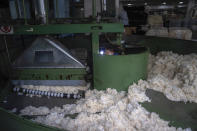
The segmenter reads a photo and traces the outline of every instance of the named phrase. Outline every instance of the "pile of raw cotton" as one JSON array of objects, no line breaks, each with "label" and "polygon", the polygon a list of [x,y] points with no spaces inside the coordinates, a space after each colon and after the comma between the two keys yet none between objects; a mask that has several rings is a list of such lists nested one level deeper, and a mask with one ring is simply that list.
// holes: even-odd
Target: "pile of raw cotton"
[{"label": "pile of raw cotton", "polygon": [[148,79],[147,81],[141,81],[137,83],[143,83],[146,85],[145,88],[150,88],[164,93],[168,99],[175,101],[193,102],[197,103],[197,56],[196,54],[184,55],[180,55],[170,52],[161,52],[156,56],[150,56]]},{"label": "pile of raw cotton", "polygon": [[[128,93],[124,92],[118,92],[114,89],[108,89],[105,91],[96,91],[98,90],[87,91],[84,99],[81,99],[76,102],[76,104],[66,105],[61,106],[63,107],[56,107],[49,109],[46,107],[42,107],[36,108],[31,106],[27,107],[21,111],[21,115],[26,115],[30,114],[37,115],[46,115],[44,116],[39,116],[33,120],[37,122],[56,127],[67,130],[94,131],[152,131],[190,131],[190,128],[185,129],[172,127],[169,126],[167,121],[162,120],[156,113],[150,113],[138,103],[151,100],[146,96],[145,92],[147,88],[150,88],[164,93],[170,100],[177,101],[184,101],[197,102],[197,62],[197,55],[193,54],[183,56],[169,52],[162,52],[155,56],[150,56],[149,69],[149,73],[148,80],[146,81],[141,80],[136,84],[131,85],[128,90]],[[68,116],[70,114],[74,114],[77,113],[77,117],[73,119]],[[37,110],[41,110],[40,112]]]},{"label": "pile of raw cotton", "polygon": [[[118,92],[114,89],[108,89],[105,91],[99,91],[95,90],[87,92],[85,99],[79,100],[76,104],[68,105],[64,105],[61,107],[55,107],[51,109],[46,109],[46,107],[38,108],[35,109],[35,113],[32,109],[36,107],[31,107],[31,106],[25,108],[25,109],[21,110],[21,115],[26,115],[30,114],[37,115],[47,115],[45,116],[39,116],[33,120],[37,122],[56,127],[67,130],[73,130],[88,131],[86,130],[95,131],[112,131],[117,130],[117,131],[121,130],[130,131],[140,131],[144,130],[149,131],[190,131],[190,128],[184,129],[172,127],[168,127],[168,122],[161,119],[159,117],[156,113],[150,113],[137,102],[150,101],[148,97],[146,96],[143,88],[139,89],[135,87],[130,87],[127,95],[126,92]],[[74,114],[78,112],[78,116],[74,119],[69,117],[65,117],[69,114]],[[42,110],[39,112],[36,110],[38,109]]]}]

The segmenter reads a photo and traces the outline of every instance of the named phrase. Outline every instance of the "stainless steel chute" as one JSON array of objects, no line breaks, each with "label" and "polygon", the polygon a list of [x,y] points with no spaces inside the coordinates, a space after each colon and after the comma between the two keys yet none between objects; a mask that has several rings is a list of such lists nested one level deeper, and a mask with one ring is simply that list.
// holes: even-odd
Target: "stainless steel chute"
[{"label": "stainless steel chute", "polygon": [[65,47],[59,42],[53,39],[49,38],[37,38],[27,50],[13,63],[13,67],[16,68],[85,68],[85,66],[76,58],[70,54],[67,48]]}]

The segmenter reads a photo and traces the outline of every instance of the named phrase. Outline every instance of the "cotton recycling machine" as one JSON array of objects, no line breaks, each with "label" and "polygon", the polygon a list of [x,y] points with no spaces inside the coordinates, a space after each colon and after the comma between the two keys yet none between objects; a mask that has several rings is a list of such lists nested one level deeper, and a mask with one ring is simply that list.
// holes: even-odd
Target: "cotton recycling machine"
[{"label": "cotton recycling machine", "polygon": [[[13,63],[14,71],[12,77],[12,83],[20,88],[15,87],[14,91],[20,92],[20,90],[24,93],[30,93],[43,95],[63,97],[67,97],[68,96],[67,95],[60,91],[60,92],[45,91],[41,89],[41,93],[39,90],[33,89],[28,90],[19,87],[24,85],[45,86],[60,86],[60,88],[64,88],[66,85],[68,89],[68,86],[72,87],[73,86],[77,87],[81,86],[81,89],[84,90],[82,86],[86,86],[86,83],[84,79],[86,74],[85,67],[85,66],[67,51],[69,50],[65,48],[61,43],[48,38],[42,38],[37,38],[27,50]],[[77,97],[81,97],[79,96],[74,96]],[[71,97],[69,93],[69,97]],[[72,97],[74,97],[73,95],[72,93]]]},{"label": "cotton recycling machine", "polygon": [[[68,103],[73,103],[73,100],[69,99],[59,99],[59,97],[72,98],[81,98],[87,86],[87,82],[91,82],[92,88],[99,90],[104,90],[107,88],[114,88],[120,91],[127,91],[129,85],[141,79],[146,79],[148,58],[149,52],[146,47],[150,48],[151,53],[155,53],[164,50],[170,50],[182,54],[191,52],[196,54],[196,45],[187,41],[181,41],[164,38],[149,38],[142,42],[137,46],[130,48],[126,48],[121,44],[122,34],[124,28],[122,24],[115,22],[106,22],[98,19],[96,11],[96,1],[92,0],[92,16],[91,21],[85,20],[81,20],[81,23],[70,22],[63,20],[63,22],[56,21],[56,23],[49,21],[48,17],[50,16],[48,2],[50,1],[44,0],[34,1],[35,20],[34,24],[30,24],[31,22],[29,19],[31,15],[28,6],[32,5],[26,0],[10,0],[11,14],[12,18],[17,18],[24,19],[24,23],[19,25],[18,24],[6,25],[4,26],[10,31],[3,34],[4,39],[6,44],[7,35],[14,35],[33,36],[34,40],[26,50],[10,63],[12,67],[9,76],[9,81],[1,91],[0,99],[2,103],[9,95],[17,94],[12,91],[38,95],[51,96],[55,99],[41,98],[18,98],[17,95],[12,98],[13,103],[9,103],[6,105],[33,105],[40,106],[45,103],[48,107],[57,106],[68,101]],[[78,34],[80,33],[87,34],[90,36],[91,58],[92,60],[89,65],[75,57],[65,45],[56,39],[57,35],[74,34]],[[59,129],[49,127],[41,125],[20,117],[12,113],[8,112],[6,106],[4,108],[0,108],[0,124],[2,130],[43,130],[50,131]],[[105,55],[99,54],[101,43],[100,36],[109,33],[115,34],[116,44],[120,52],[116,55]],[[29,90],[21,88],[25,85],[33,85],[33,87],[40,86],[46,87],[70,87],[84,89],[75,96],[74,94],[68,94],[61,92],[57,92],[42,90],[42,91],[31,89]],[[167,120],[178,121],[177,117],[173,118],[169,117],[170,108],[164,107],[157,101],[158,102],[151,105],[148,103],[144,103],[144,107],[161,115],[162,118]],[[64,13],[59,11],[58,5],[63,5],[54,0],[55,9],[55,18],[68,17],[68,10],[65,9]],[[184,123],[176,122],[171,124],[175,126],[180,126],[185,127]],[[15,9],[20,9],[19,13],[15,14]],[[67,5],[68,0],[64,0],[64,4]],[[169,111],[166,115],[164,108]],[[8,57],[9,59],[9,51],[7,48]],[[167,46],[165,43],[172,43]],[[88,65],[92,69],[88,70]],[[185,107],[180,104],[180,108]],[[155,43],[158,41],[163,41],[159,43]],[[168,107],[174,106],[173,104]],[[155,100],[159,100],[156,97]],[[81,44],[86,44],[82,42]],[[158,96],[153,94],[153,96]]]},{"label": "cotton recycling machine", "polygon": [[[70,20],[65,20],[55,21],[63,16],[68,18],[68,12],[60,13],[57,7],[62,4],[55,0],[54,16],[56,20],[52,21],[49,21],[50,14],[49,9],[50,5],[48,0],[37,0],[33,1],[23,0],[10,0],[10,6],[11,16],[17,24],[17,19],[22,19],[23,24],[1,25],[3,29],[9,29],[11,30],[2,34],[6,45],[7,43],[7,35],[12,35],[17,36],[22,35],[28,38],[32,36],[34,40],[31,43],[17,58],[10,62],[11,66],[9,76],[10,81],[8,82],[7,87],[2,92],[1,98],[3,99],[12,91],[19,93],[54,97],[54,102],[51,98],[50,103],[47,98],[25,99],[20,99],[17,103],[17,98],[13,97],[14,101],[10,105],[25,103],[33,104],[37,103],[37,105],[45,103],[46,105],[52,103],[56,104],[66,102],[56,98],[64,97],[65,98],[78,99],[83,97],[85,90],[89,89],[87,82],[91,83],[91,88],[102,90],[109,88],[116,88],[118,91],[127,90],[129,85],[141,79],[145,79],[148,59],[148,50],[145,48],[140,48],[136,53],[125,49],[121,43],[124,26],[120,23],[100,20],[100,16],[97,15],[96,8],[96,0],[92,0],[92,16],[91,20],[79,20],[83,22],[67,22]],[[73,55],[70,50],[66,48],[67,47],[55,38],[70,34],[88,34],[90,37],[91,56],[90,65],[87,64],[87,62],[83,62]],[[4,122],[8,120],[7,124],[14,123],[18,125],[13,127],[18,130],[30,129],[35,130],[54,130],[54,129],[38,125],[27,120],[24,120],[19,117],[9,113],[5,110],[1,108],[1,114],[6,116]],[[115,39],[115,44],[119,48],[119,53],[115,55],[107,55],[99,54],[100,50],[100,36],[104,34],[113,34]],[[79,89],[78,90],[77,94],[67,93],[61,92],[62,90],[70,87]],[[31,21],[32,14],[30,10],[33,8],[34,22]],[[7,130],[9,126],[3,123],[2,128]],[[67,6],[66,0],[61,1]],[[9,57],[9,51],[7,48],[7,53]],[[56,87],[56,91],[52,90]],[[42,99],[46,99],[43,102]]]},{"label": "cotton recycling machine", "polygon": [[[115,88],[120,91],[125,90],[126,91],[128,87],[132,82],[136,82],[137,80],[146,78],[146,71],[148,52],[146,49],[139,50],[138,54],[133,55],[129,55],[128,52],[124,52],[123,47],[121,44],[121,34],[124,30],[123,25],[119,23],[112,23],[99,21],[97,16],[96,7],[96,1],[93,1],[92,8],[93,20],[91,23],[79,24],[51,24],[48,19],[49,15],[49,2],[43,0],[28,3],[28,1],[22,1],[18,0],[19,4],[15,4],[23,11],[19,11],[19,14],[24,14],[19,18],[24,18],[25,25],[13,26],[14,30],[12,35],[42,35],[65,34],[87,33],[91,33],[92,60],[92,64],[91,68],[92,72],[92,84],[95,89]],[[54,96],[54,92],[49,92],[52,94],[48,94],[48,92],[39,92],[35,89],[26,90],[20,87],[24,85],[45,86],[78,86],[83,87],[87,85],[85,78],[87,74],[87,66],[79,60],[69,53],[68,49],[58,41],[53,38],[47,37],[41,37],[36,39],[29,48],[24,51],[24,53],[13,62],[12,66],[14,70],[11,76],[12,84],[18,87],[12,89],[17,92],[30,93],[42,94],[46,94],[50,96]],[[115,33],[116,43],[120,49],[120,55],[106,56],[108,55],[100,55],[99,50],[100,34]],[[35,9],[35,16],[36,22],[39,22],[41,24],[33,25],[28,23],[28,19],[31,15],[29,7],[32,3]],[[10,1],[11,7],[12,17],[19,17],[13,13],[14,7],[12,1]],[[58,96],[67,97],[67,94],[59,92]],[[56,1],[55,5],[57,6],[61,4]],[[57,7],[53,9],[57,12],[59,12]],[[58,13],[55,13],[55,18],[56,18]],[[68,15],[62,14],[66,16]]]}]

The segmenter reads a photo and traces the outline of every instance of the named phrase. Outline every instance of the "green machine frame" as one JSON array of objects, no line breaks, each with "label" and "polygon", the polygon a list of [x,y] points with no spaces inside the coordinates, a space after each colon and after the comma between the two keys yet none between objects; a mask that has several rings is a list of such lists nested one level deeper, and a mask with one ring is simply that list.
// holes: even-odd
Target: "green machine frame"
[{"label": "green machine frame", "polygon": [[[13,30],[14,30],[12,35],[36,35],[55,34],[78,33],[91,33],[92,54],[93,62],[93,78],[94,88],[101,90],[108,88],[114,88],[119,91],[128,89],[128,86],[134,82],[136,82],[140,79],[146,79],[146,74],[148,55],[149,54],[148,50],[137,54],[122,55],[112,56],[99,55],[99,37],[101,33],[117,33],[117,44],[121,45],[122,32],[124,32],[124,28],[123,24],[119,23],[96,23],[96,0],[93,0],[93,16],[94,22],[87,24],[49,24],[47,19],[47,24],[41,25],[28,25],[25,18],[25,25],[13,25]],[[46,131],[61,130],[59,129],[41,125],[28,120],[11,113],[1,108],[0,109],[0,113],[1,117],[0,122],[1,123],[0,128],[4,130],[31,130],[29,131],[38,130],[44,130]],[[69,69],[70,70],[64,69],[57,70],[53,70],[50,80],[59,79],[57,78],[60,72],[66,74],[73,73],[77,75],[72,79],[81,79],[82,75],[85,74],[85,70]],[[0,99],[4,97],[10,90],[9,83],[1,93]],[[44,73],[48,70],[42,69],[38,69],[36,73],[38,74],[44,72]],[[28,74],[19,79],[31,79],[26,76],[33,78]],[[38,79],[45,79],[45,76],[41,75],[41,78],[35,76],[35,80]],[[36,71],[33,69],[29,71],[24,71],[30,73]],[[25,7],[24,10],[25,13]],[[26,16],[23,17],[26,18]]]},{"label": "green machine frame", "polygon": [[[118,33],[117,42],[120,43],[121,39],[121,33],[122,33],[124,29],[122,24],[114,23],[97,23],[93,24],[57,24],[49,25],[51,24],[43,25],[30,25],[18,26],[14,26],[14,35],[38,35],[53,34],[57,34],[76,33],[91,33],[92,45],[93,64],[93,69],[94,71],[95,63],[95,55],[99,53],[99,34],[102,33]],[[83,75],[87,73],[83,70],[81,69],[77,69],[79,70],[78,76],[80,77],[73,78],[73,80],[80,79],[82,79]],[[75,69],[67,69],[64,71],[63,71],[66,76],[70,74],[66,71],[67,70],[69,70],[69,72],[76,72]],[[44,77],[40,78],[42,79],[42,80],[47,78]],[[17,73],[21,73],[21,71],[17,72],[16,73],[17,76]],[[29,70],[28,70],[28,72],[33,72]],[[42,73],[44,70],[44,69],[41,71]],[[49,69],[47,71],[45,70],[47,73],[49,70]],[[37,71],[40,69],[36,69]],[[22,79],[26,79],[28,78],[24,78]],[[58,69],[56,70],[61,70],[59,69]],[[81,74],[81,75],[79,74],[80,72]],[[58,76],[57,79],[59,79]],[[33,78],[32,78],[30,79],[35,79]]]},{"label": "green machine frame", "polygon": [[[12,34],[6,34],[8,35],[41,35],[56,34],[77,33],[91,33],[92,52],[93,58],[93,68],[94,70],[95,62],[95,58],[94,56],[99,53],[99,37],[100,33],[118,33],[117,41],[120,45],[121,41],[121,34],[124,30],[123,24],[119,23],[97,23],[95,22],[87,24],[48,24],[48,20],[47,19],[47,24],[41,25],[27,25],[26,12],[24,7],[24,11],[25,25],[12,25],[13,29],[13,33]],[[15,115],[1,108],[0,107],[0,112],[1,116],[0,123],[4,123],[0,125],[0,129],[5,130],[31,130],[29,131],[38,130],[42,130],[49,131],[60,130],[60,129],[48,127],[49,126],[44,126],[23,118]],[[49,72],[53,74],[54,75],[50,75],[54,77],[48,79],[54,80],[59,79],[58,77],[59,73],[69,74],[70,73],[75,74],[75,77],[71,78],[73,79],[81,79],[81,77],[85,74],[86,74],[85,70],[79,69],[58,69],[54,70],[54,68],[52,72],[52,70]],[[48,70],[42,69],[36,69],[38,70],[30,69],[26,69],[30,71],[27,71],[22,70],[22,71],[18,70],[17,73],[23,73],[19,79],[31,79],[33,78],[27,73],[29,72],[29,73],[33,72],[38,74],[44,72],[45,72],[49,73]],[[96,18],[96,2],[97,1],[93,0],[93,18]],[[39,78],[40,76],[35,76],[33,79],[47,79],[42,75],[41,74],[41,78]],[[2,95],[0,96],[1,100],[7,93],[6,91],[1,91]],[[7,91],[10,91],[10,87],[9,89],[10,84],[9,84],[5,87]],[[23,0],[23,6],[25,5]],[[19,75],[15,74],[17,78],[17,76]],[[28,74],[24,75],[24,73]]]},{"label": "green machine frame", "polygon": [[[92,44],[93,64],[93,70],[95,66],[95,58],[94,56],[99,53],[99,34],[102,33],[119,33],[123,32],[123,26],[122,24],[114,23],[96,23],[94,24],[64,24],[48,25],[50,24],[44,25],[33,25],[15,26],[14,29],[14,35],[38,35],[53,34],[57,34],[76,33],[91,33],[92,40]],[[33,70],[25,69],[25,70],[30,73],[26,73],[25,77],[24,75],[19,75],[23,72],[22,70],[18,70],[14,73],[16,77],[14,77],[14,78],[24,80],[28,79],[31,80],[31,79],[38,80],[38,79],[42,80],[46,80],[46,78],[43,74],[53,73],[53,75],[48,75],[54,77],[52,78],[47,78],[47,79],[52,80],[59,80],[61,79],[66,80],[66,76],[70,76],[68,75],[75,73],[73,74],[77,77],[68,77],[74,80],[82,80],[85,74],[86,74],[85,69],[55,69],[56,71],[53,71],[54,69],[50,70],[51,69],[41,69],[43,70],[37,69]],[[32,71],[34,75],[37,71],[37,74],[42,78],[33,78],[31,74],[32,74]],[[121,36],[122,35],[117,35],[119,36],[117,40],[120,44]],[[63,75],[63,79],[62,76],[60,79],[58,72],[60,72],[61,76]],[[22,76],[19,78],[17,78],[17,76]]]},{"label": "green machine frame", "polygon": [[[92,53],[93,63],[92,67],[93,69],[93,88],[100,90],[104,90],[107,88],[114,88],[121,92],[122,90],[127,91],[129,84],[130,86],[133,82],[137,82],[140,79],[146,79],[147,73],[148,54],[149,54],[148,50],[135,54],[119,55],[115,56],[99,55],[99,37],[101,33],[116,33],[116,44],[121,46],[122,33],[124,32],[124,28],[123,24],[119,23],[101,23],[103,22],[97,23],[96,20],[97,13],[96,10],[96,0],[93,0],[92,4],[93,8],[93,22],[86,24],[49,24],[47,19],[47,23],[42,25],[28,25],[25,18],[25,25],[13,25],[13,31],[14,29],[13,35],[39,35],[56,34],[89,33],[91,34]],[[71,76],[73,72],[75,77],[69,77],[69,80],[81,80],[86,74],[85,69],[78,69],[78,71],[75,69],[64,69],[64,71],[60,71],[63,69],[59,69],[55,72],[53,71],[54,69],[48,70],[50,69],[31,69],[33,70],[23,69],[27,71],[19,70],[14,73],[16,77],[14,78],[21,80],[28,80],[26,79],[35,80],[67,80],[67,76]],[[45,75],[50,71],[50,79],[43,75],[44,73]],[[37,77],[32,77],[35,71],[37,73]],[[58,72],[63,72],[63,74],[58,74]],[[16,78],[18,75],[23,77]],[[24,73],[21,76],[20,73]],[[24,10],[25,13],[25,7]]]},{"label": "green machine frame", "polygon": [[[56,34],[60,34],[87,33],[91,33],[92,52],[93,64],[93,70],[94,72],[95,64],[95,57],[99,52],[99,37],[100,33],[117,33],[117,43],[120,44],[121,42],[121,35],[124,30],[124,26],[120,23],[97,23],[94,21],[92,23],[84,24],[49,24],[48,21],[48,8],[46,8],[47,18],[46,24],[40,25],[28,25],[27,23],[26,10],[23,6],[24,13],[24,15],[25,25],[12,25],[13,29],[13,33],[10,35],[41,35]],[[14,70],[14,72],[12,76],[12,79],[21,80],[71,80],[82,80],[86,73],[85,69],[16,69],[18,70]],[[93,0],[92,4],[93,8],[93,20],[97,20],[96,19],[96,0]],[[48,4],[47,0],[45,0],[45,4]],[[23,0],[23,5],[24,7],[25,5]],[[72,77],[68,76],[72,75]],[[69,79],[66,78],[69,77]],[[47,78],[46,76],[47,73]]]}]

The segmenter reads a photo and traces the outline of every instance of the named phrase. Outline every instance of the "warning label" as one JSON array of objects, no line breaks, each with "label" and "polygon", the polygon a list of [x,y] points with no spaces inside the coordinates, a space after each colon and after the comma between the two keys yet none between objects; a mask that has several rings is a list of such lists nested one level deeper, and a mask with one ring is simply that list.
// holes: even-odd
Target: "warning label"
[{"label": "warning label", "polygon": [[13,26],[0,26],[0,34],[13,34]]}]

